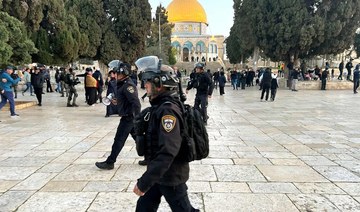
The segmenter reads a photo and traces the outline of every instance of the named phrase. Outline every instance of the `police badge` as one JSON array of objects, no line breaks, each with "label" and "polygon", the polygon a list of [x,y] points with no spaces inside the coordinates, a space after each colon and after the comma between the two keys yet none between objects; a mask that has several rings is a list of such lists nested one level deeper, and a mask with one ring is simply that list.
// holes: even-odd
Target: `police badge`
[{"label": "police badge", "polygon": [[176,122],[176,118],[174,116],[170,115],[166,115],[161,118],[161,122],[163,127],[166,132],[171,132],[172,130],[175,126]]}]

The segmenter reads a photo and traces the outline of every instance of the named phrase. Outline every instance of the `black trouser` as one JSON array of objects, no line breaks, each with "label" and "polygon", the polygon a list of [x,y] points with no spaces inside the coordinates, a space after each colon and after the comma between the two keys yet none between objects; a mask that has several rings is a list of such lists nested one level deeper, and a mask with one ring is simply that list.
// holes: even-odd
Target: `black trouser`
[{"label": "black trouser", "polygon": [[354,80],[356,79],[354,79],[353,84],[354,82],[353,90],[355,94],[357,91],[358,86],[359,88],[359,79]]},{"label": "black trouser", "polygon": [[96,97],[97,99],[96,94],[97,96],[96,92],[96,88],[94,87],[86,87],[85,90],[86,96],[86,100],[88,105],[92,105],[96,103]]},{"label": "black trouser", "polygon": [[342,69],[338,71],[340,71],[340,73],[338,77],[339,80],[343,80],[342,79],[343,70]]},{"label": "black trouser", "polygon": [[264,97],[264,93],[266,92],[265,100],[267,101],[269,96],[269,92],[270,86],[265,84],[261,87],[263,87],[262,90],[261,97],[261,101]]},{"label": "black trouser", "polygon": [[112,147],[112,150],[110,155],[107,159],[106,162],[109,163],[115,163],[117,158],[125,143],[130,133],[134,139],[135,140],[133,128],[133,119],[135,119],[131,116],[122,116],[119,123]]},{"label": "black trouser", "polygon": [[271,89],[271,95],[270,99],[274,101],[275,99],[276,94],[277,90],[278,89]]},{"label": "black trouser", "polygon": [[194,106],[194,108],[199,110],[203,117],[204,122],[206,122],[208,118],[207,113],[208,96],[207,94],[204,94],[200,95],[196,95]]},{"label": "black trouser", "polygon": [[46,90],[48,92],[53,92],[52,87],[50,81],[51,80],[46,80],[47,87]]},{"label": "black trouser", "polygon": [[175,186],[167,186],[155,184],[151,187],[149,191],[146,192],[144,196],[142,196],[138,199],[136,208],[136,212],[156,212],[159,206],[162,196],[164,196],[170,207],[173,212],[185,212],[200,211],[193,208],[189,200],[187,192],[187,187],[185,183]]},{"label": "black trouser", "polygon": [[224,90],[224,86],[219,86],[220,90],[220,95],[221,95],[225,94]]},{"label": "black trouser", "polygon": [[99,86],[97,89],[97,98],[100,102],[101,104],[102,102],[102,94],[103,90],[102,86]]},{"label": "black trouser", "polygon": [[351,69],[348,69],[347,80],[350,80],[351,74]]},{"label": "black trouser", "polygon": [[326,79],[322,79],[321,82],[321,90],[326,90],[326,82],[327,80]]},{"label": "black trouser", "polygon": [[39,104],[43,103],[42,102],[42,89],[44,88],[40,87],[34,87],[34,93],[36,94],[36,98],[37,98]]}]

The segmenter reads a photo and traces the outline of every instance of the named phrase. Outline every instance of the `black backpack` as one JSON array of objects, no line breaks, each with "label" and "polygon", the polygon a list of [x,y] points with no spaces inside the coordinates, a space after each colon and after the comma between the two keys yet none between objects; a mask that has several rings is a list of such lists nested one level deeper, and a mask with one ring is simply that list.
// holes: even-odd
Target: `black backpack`
[{"label": "black backpack", "polygon": [[[191,106],[187,104],[179,103],[183,114],[182,115],[184,122],[181,129],[182,143],[179,153],[176,157],[183,161],[190,162],[195,160],[199,160],[203,159],[207,157],[209,153],[209,141],[207,132],[201,113],[197,110]],[[135,134],[137,135],[136,140],[136,148],[139,156],[143,156],[148,148],[145,139],[144,134],[148,126],[148,122],[151,114],[153,110],[150,106],[141,112],[134,120],[134,125]],[[162,104],[169,103],[170,102],[166,102]],[[173,103],[178,105],[178,103]]]},{"label": "black backpack", "polygon": [[190,105],[181,103],[183,114],[184,122],[182,132],[182,145],[178,156],[186,162],[190,162],[195,160],[199,160],[203,159],[207,157],[209,153],[209,140],[207,131],[201,113],[196,109]]}]

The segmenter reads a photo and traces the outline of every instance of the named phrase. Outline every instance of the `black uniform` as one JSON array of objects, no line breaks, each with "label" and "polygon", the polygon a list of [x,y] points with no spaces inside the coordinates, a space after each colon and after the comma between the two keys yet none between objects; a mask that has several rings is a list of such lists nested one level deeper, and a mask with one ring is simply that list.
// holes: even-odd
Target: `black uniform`
[{"label": "black uniform", "polygon": [[213,84],[211,79],[207,73],[203,72],[201,73],[196,73],[194,78],[191,83],[188,84],[187,90],[194,88],[198,89],[197,90],[195,100],[194,107],[200,111],[203,117],[205,123],[207,123],[208,116],[207,113],[208,96],[211,96],[213,91]]},{"label": "black uniform", "polygon": [[[106,82],[107,88],[106,96],[107,96],[112,93],[115,97],[116,96],[117,88],[117,83],[115,78],[113,78],[109,80],[111,81]],[[111,103],[111,104],[106,107],[106,116],[109,116],[113,114],[118,114],[117,107],[117,105],[115,105]]]},{"label": "black uniform", "polygon": [[326,83],[328,75],[328,71],[327,69],[323,71],[321,75],[321,90],[326,90]]},{"label": "black uniform", "polygon": [[180,107],[180,103],[178,98],[172,90],[159,95],[150,101],[152,108],[149,125],[146,135],[146,140],[148,148],[146,154],[149,162],[146,171],[138,181],[137,186],[145,195],[140,197],[137,203],[136,211],[157,211],[161,198],[162,194],[169,204],[172,211],[186,212],[189,211],[197,211],[192,207],[188,198],[186,182],[189,177],[189,163],[184,161],[177,157],[182,143],[181,130],[183,123],[182,113]]},{"label": "black uniform", "polygon": [[128,78],[123,81],[117,81],[117,91],[116,96],[117,100],[118,112],[121,117],[117,130],[112,148],[111,155],[107,158],[106,163],[111,164],[115,163],[116,159],[124,145],[127,138],[130,133],[133,134],[133,120],[136,115],[140,113],[141,105],[138,96],[138,92],[136,86],[130,78]]},{"label": "black uniform", "polygon": [[268,100],[270,87],[271,87],[271,79],[272,81],[271,72],[268,70],[267,70],[263,73],[261,82],[262,86],[261,101],[264,97],[265,92],[266,93],[265,98],[266,102]]}]

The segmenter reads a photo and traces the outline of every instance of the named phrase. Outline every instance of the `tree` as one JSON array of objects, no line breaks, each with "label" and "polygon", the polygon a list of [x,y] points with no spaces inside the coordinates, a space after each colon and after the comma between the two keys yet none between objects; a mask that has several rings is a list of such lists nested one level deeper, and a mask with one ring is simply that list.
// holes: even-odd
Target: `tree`
[{"label": "tree", "polygon": [[[160,5],[156,8],[156,12],[151,24],[150,34],[147,38],[146,43],[146,55],[156,55],[160,58],[163,59],[164,63],[169,63],[175,59],[175,64],[176,62],[175,55],[172,55],[171,37],[172,29],[175,25],[168,23],[168,16],[165,8]],[[159,24],[160,26],[160,31],[161,35],[159,36]],[[161,39],[161,43],[159,42],[159,37]],[[160,48],[161,45],[161,50]]]},{"label": "tree", "polygon": [[357,57],[360,57],[360,34],[358,33],[357,32],[355,36],[354,47],[355,52],[356,50]]},{"label": "tree", "polygon": [[149,27],[151,23],[151,8],[149,2],[146,0],[105,0],[104,3],[104,8],[108,15],[108,20],[110,20],[117,38],[119,39],[123,54],[122,56],[123,60],[132,63],[137,59],[145,54],[145,40],[149,33]]},{"label": "tree", "polygon": [[88,43],[83,43],[81,49],[81,57],[88,57],[98,59],[99,55],[98,56],[98,51],[100,47],[104,33],[104,29],[103,27],[105,23],[106,19],[106,14],[104,9],[102,0],[79,0],[77,1],[67,1],[65,6],[68,13],[73,14],[76,18],[78,22],[79,27],[79,31],[87,38]]},{"label": "tree", "polygon": [[36,54],[32,55],[34,61],[46,64],[66,64],[73,61],[78,58],[80,44],[84,45],[83,41],[79,41],[82,37],[79,33],[79,29],[76,18],[66,12],[64,2],[63,0],[45,0],[41,1],[23,0],[24,1],[16,0],[13,1],[7,0],[2,1],[3,10],[12,16],[15,17],[24,23],[36,46],[40,51]]},{"label": "tree", "polygon": [[360,13],[356,12],[360,10],[360,1],[356,0],[341,1],[333,0],[243,0],[239,7],[242,7],[248,3],[252,2],[252,8],[248,8],[250,13],[254,14],[254,18],[249,19],[249,22],[240,24],[236,18],[234,24],[239,24],[239,28],[247,27],[246,25],[253,27],[254,37],[256,44],[266,56],[275,61],[296,61],[300,58],[309,58],[317,55],[326,54],[335,54],[340,53],[349,48],[354,42],[354,38],[356,29],[359,25]]},{"label": "tree", "polygon": [[253,3],[252,1],[247,1],[243,2],[242,0],[234,0],[234,24],[231,28],[230,32],[230,36],[226,40],[226,46],[227,54],[231,63],[235,63],[244,62],[251,54],[254,50],[256,45],[253,27],[247,23],[251,23],[253,18],[254,18],[254,14],[252,13]]},{"label": "tree", "polygon": [[26,29],[23,23],[17,19],[8,15],[8,14],[4,12],[0,12],[0,34],[1,38],[0,45],[0,64],[3,65],[11,63],[12,64],[17,65],[31,62],[31,54],[37,52],[33,42],[27,37]]}]

